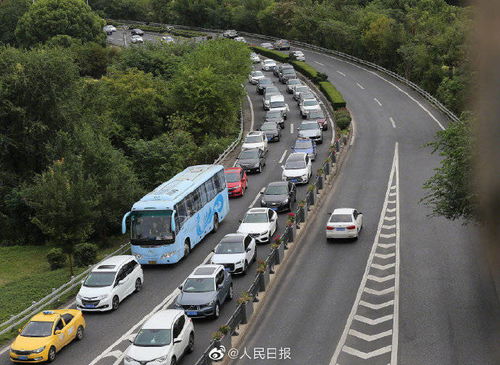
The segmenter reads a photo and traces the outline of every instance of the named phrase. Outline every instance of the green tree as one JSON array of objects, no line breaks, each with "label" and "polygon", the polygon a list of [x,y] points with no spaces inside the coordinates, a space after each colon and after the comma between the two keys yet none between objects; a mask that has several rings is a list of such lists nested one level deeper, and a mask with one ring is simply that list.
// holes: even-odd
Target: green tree
[{"label": "green tree", "polygon": [[29,8],[32,3],[32,0],[5,0],[2,2],[0,2],[0,43],[14,45],[16,40],[15,33],[16,27],[19,19]]},{"label": "green tree", "polygon": [[437,133],[437,140],[429,144],[433,147],[433,153],[438,152],[443,158],[439,167],[435,169],[437,173],[425,182],[424,188],[429,192],[422,201],[432,209],[432,215],[445,217],[452,220],[463,218],[468,221],[476,219],[478,197],[472,186],[474,170],[473,163],[474,156],[473,151],[474,140],[471,129],[472,119],[469,115],[459,122],[451,124],[447,129]]},{"label": "green tree", "polygon": [[83,173],[82,162],[77,156],[69,160],[60,160],[55,162],[47,171],[40,174],[35,177],[33,184],[25,187],[22,194],[28,204],[34,211],[32,220],[50,240],[67,254],[69,259],[71,275],[73,275],[73,263],[72,256],[75,245],[84,241],[93,233],[93,225],[97,216],[96,208],[99,203],[97,192],[98,186],[94,180]]},{"label": "green tree", "polygon": [[21,45],[30,46],[45,42],[53,36],[62,35],[67,35],[85,42],[90,41],[94,41],[104,44],[105,40],[105,35],[101,28],[105,25],[105,21],[95,14],[89,6],[84,1],[78,0],[37,0],[19,20],[16,29],[16,38]]}]

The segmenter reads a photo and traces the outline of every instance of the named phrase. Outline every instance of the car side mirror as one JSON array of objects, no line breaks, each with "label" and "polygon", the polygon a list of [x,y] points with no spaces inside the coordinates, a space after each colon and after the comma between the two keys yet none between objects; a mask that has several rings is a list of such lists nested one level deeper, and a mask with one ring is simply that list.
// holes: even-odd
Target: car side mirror
[{"label": "car side mirror", "polygon": [[22,332],[22,328],[18,328],[18,333],[21,333]]},{"label": "car side mirror", "polygon": [[57,335],[61,334],[63,332],[60,330],[56,330],[54,334]]},{"label": "car side mirror", "polygon": [[179,284],[178,289],[182,290],[183,286],[184,285],[180,285]]},{"label": "car side mirror", "polygon": [[173,343],[176,344],[177,343],[181,343],[182,339],[178,338],[174,339]]},{"label": "car side mirror", "polygon": [[262,192],[261,190],[260,194],[264,194],[263,190]]},{"label": "car side mirror", "polygon": [[217,287],[219,290],[223,288],[223,285],[221,284],[220,283]]},{"label": "car side mirror", "polygon": [[286,167],[283,165],[281,165],[281,168],[284,169]]},{"label": "car side mirror", "polygon": [[242,223],[244,221],[240,219],[239,222],[240,223]]},{"label": "car side mirror", "polygon": [[246,252],[250,252],[251,250],[251,249],[249,246],[246,250]]},{"label": "car side mirror", "polygon": [[131,334],[128,338],[128,341],[131,343],[133,343],[135,339],[136,334],[135,336],[135,334]]},{"label": "car side mirror", "polygon": [[332,214],[332,212],[328,212],[325,214],[330,215]]}]

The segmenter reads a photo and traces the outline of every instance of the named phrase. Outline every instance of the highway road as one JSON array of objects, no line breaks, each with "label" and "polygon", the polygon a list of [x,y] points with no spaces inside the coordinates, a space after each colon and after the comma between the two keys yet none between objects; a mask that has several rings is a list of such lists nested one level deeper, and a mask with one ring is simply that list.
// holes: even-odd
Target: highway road
[{"label": "highway road", "polygon": [[[84,340],[66,347],[59,353],[55,363],[67,365],[108,364],[121,364],[122,353],[129,345],[128,339],[130,333],[136,333],[139,329],[138,324],[153,310],[163,307],[169,307],[176,296],[176,289],[191,272],[197,266],[206,260],[211,251],[224,235],[235,232],[246,211],[253,206],[260,206],[256,199],[260,196],[260,192],[269,182],[281,180],[281,165],[286,159],[296,138],[298,125],[302,119],[298,108],[291,95],[286,93],[285,87],[270,71],[270,76],[283,93],[290,108],[289,116],[285,123],[280,142],[270,143],[267,158],[267,163],[262,173],[249,175],[249,187],[244,197],[230,200],[230,213],[222,223],[217,233],[207,236],[191,253],[186,259],[176,265],[144,267],[144,286],[141,292],[130,297],[120,304],[119,310],[112,313],[85,313],[87,324]],[[229,319],[236,307],[236,299],[221,308],[221,317],[217,320],[195,320],[195,351],[183,360],[181,364],[192,364],[198,359],[209,344],[212,334]],[[257,94],[254,86],[247,83],[247,89],[253,106],[255,129],[262,124],[265,112],[262,107],[262,96]],[[256,264],[252,264],[247,275],[234,277],[234,288],[235,298],[238,298],[241,292],[249,288],[255,276]],[[313,165],[313,171],[317,170],[325,160],[332,134],[331,126],[324,134],[325,143],[318,146],[318,156]],[[257,246],[258,258],[264,259],[270,251],[270,244]],[[298,200],[305,198],[306,186],[298,186]],[[0,365],[10,364],[8,353],[3,353],[0,358]],[[279,222],[281,232],[286,220],[286,213],[281,213]],[[114,35],[117,45],[123,37],[117,31]],[[232,166],[234,161],[229,161],[226,167]]]},{"label": "highway road", "polygon": [[[334,57],[304,50],[308,63],[325,73],[345,97],[356,122],[356,138],[343,170],[328,199],[309,228],[307,236],[294,254],[292,265],[268,294],[266,301],[239,350],[237,364],[368,364],[443,365],[498,364],[500,332],[500,305],[478,242],[478,231],[476,227],[427,216],[431,212],[419,203],[424,194],[422,183],[432,175],[440,160],[425,144],[433,139],[437,131],[446,127],[449,121],[414,91],[373,71]],[[330,243],[325,240],[326,213],[340,207],[355,207],[364,213],[364,227],[357,241]]]}]

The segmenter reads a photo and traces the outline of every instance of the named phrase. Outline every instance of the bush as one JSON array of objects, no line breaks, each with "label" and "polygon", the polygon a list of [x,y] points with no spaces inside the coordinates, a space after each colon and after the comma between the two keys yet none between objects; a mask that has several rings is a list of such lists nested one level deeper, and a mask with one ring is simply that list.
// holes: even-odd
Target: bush
[{"label": "bush", "polygon": [[351,117],[349,112],[347,109],[343,108],[343,109],[336,110],[334,114],[335,121],[338,127],[342,130],[344,130],[348,128],[351,122]]},{"label": "bush", "polygon": [[59,269],[65,266],[66,262],[66,256],[60,248],[52,248],[47,254],[47,260],[50,266],[50,269],[53,270]]},{"label": "bush", "polygon": [[341,93],[334,87],[334,85],[329,82],[324,81],[326,82],[320,82],[319,85],[320,89],[324,94],[328,100],[332,103],[332,105],[335,110],[346,107],[346,102],[343,97]]},{"label": "bush", "polygon": [[83,267],[88,266],[94,264],[97,260],[97,251],[98,249],[96,245],[89,243],[82,243],[75,246],[74,255],[74,261],[76,266]]},{"label": "bush", "polygon": [[[276,60],[280,62],[285,63],[289,61],[289,56],[285,53],[261,47],[255,46],[250,46],[251,49],[255,52],[272,59]],[[292,63],[296,62],[297,61],[293,61]]]},{"label": "bush", "polygon": [[314,83],[318,75],[318,73],[316,69],[305,62],[301,61],[292,61],[291,63],[297,71],[301,72],[304,75],[310,79],[311,79]]},{"label": "bush", "polygon": [[318,83],[323,82],[327,81],[328,77],[328,75],[324,73],[320,72],[318,72],[316,77],[314,81],[313,79],[314,82],[320,84]]}]

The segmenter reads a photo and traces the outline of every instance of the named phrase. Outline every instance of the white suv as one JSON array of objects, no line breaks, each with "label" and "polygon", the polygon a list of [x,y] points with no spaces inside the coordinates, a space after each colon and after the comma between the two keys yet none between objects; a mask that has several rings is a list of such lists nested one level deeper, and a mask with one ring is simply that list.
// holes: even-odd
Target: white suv
[{"label": "white suv", "polygon": [[155,364],[176,364],[186,353],[194,351],[194,327],[191,318],[187,317],[182,310],[172,309],[158,311],[150,318],[146,321],[135,337],[131,339],[132,345],[126,350],[124,360],[124,365]]},{"label": "white suv", "polygon": [[285,103],[284,96],[280,94],[278,95],[272,95],[269,100],[269,106],[268,110],[271,111],[277,110],[281,111],[282,115],[284,119],[287,119],[287,112],[289,111],[289,107],[287,103]]},{"label": "white suv", "polygon": [[255,261],[257,256],[255,239],[246,234],[232,233],[234,234],[227,234],[214,249],[214,254],[211,259],[212,264],[217,264],[224,265],[226,271],[232,273],[239,273],[246,274],[248,266]]},{"label": "white suv", "polygon": [[133,255],[121,255],[109,258],[96,265],[91,272],[83,282],[76,298],[77,309],[84,311],[101,311],[116,310],[122,300],[131,294],[140,291],[144,280],[142,267]]},{"label": "white suv", "polygon": [[240,225],[237,230],[238,233],[250,235],[257,243],[268,243],[271,241],[271,237],[275,234],[278,227],[278,216],[276,212],[269,208],[250,208],[247,212],[243,220],[240,221]]},{"label": "white suv", "polygon": [[265,152],[267,151],[268,147],[268,142],[264,132],[260,131],[251,131],[246,136],[241,148],[243,149],[247,149],[258,148]]},{"label": "white suv", "polygon": [[306,184],[308,183],[312,174],[312,163],[307,153],[303,152],[297,152],[289,155],[286,162],[283,166],[282,181],[290,181],[299,184],[301,183]]}]

